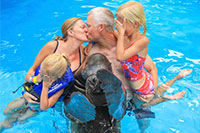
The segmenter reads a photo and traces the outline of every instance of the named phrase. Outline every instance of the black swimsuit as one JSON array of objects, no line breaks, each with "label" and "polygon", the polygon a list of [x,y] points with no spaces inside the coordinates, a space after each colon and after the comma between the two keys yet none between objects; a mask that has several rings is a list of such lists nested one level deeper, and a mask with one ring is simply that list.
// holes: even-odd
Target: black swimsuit
[{"label": "black swimsuit", "polygon": [[72,72],[73,74],[78,70],[82,63],[81,60],[81,51],[79,47],[79,65],[77,69]]},{"label": "black swimsuit", "polygon": [[[79,46],[79,63],[80,61],[78,68],[72,72],[73,74],[78,70],[82,63],[81,60],[81,51]],[[57,50],[59,45],[59,41],[57,40],[56,39],[57,43],[56,48],[55,47],[54,54]]]}]

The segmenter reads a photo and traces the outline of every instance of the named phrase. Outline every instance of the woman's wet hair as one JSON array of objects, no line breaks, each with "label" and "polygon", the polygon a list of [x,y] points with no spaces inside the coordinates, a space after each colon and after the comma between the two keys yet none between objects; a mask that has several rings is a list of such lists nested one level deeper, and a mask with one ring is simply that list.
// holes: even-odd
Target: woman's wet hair
[{"label": "woman's wet hair", "polygon": [[100,24],[104,24],[106,28],[106,31],[109,32],[113,32],[114,30],[114,21],[115,23],[114,19],[114,15],[109,9],[101,7],[97,7],[93,9],[88,13],[88,17],[89,15],[93,15],[94,19],[94,20],[98,27]]},{"label": "woman's wet hair", "polygon": [[62,77],[66,71],[68,66],[70,66],[70,62],[67,56],[63,54],[58,54],[54,53],[56,54],[52,54],[48,56],[47,56],[41,64],[41,70],[47,74],[48,75],[57,79]]},{"label": "woman's wet hair", "polygon": [[61,29],[63,36],[61,37],[59,36],[55,37],[54,41],[55,40],[62,40],[66,41],[68,37],[68,30],[72,30],[75,23],[79,20],[81,20],[81,18],[79,18],[73,17],[75,18],[71,18],[65,21],[61,28]]},{"label": "woman's wet hair", "polygon": [[117,16],[124,18],[130,22],[133,23],[138,22],[140,28],[141,26],[143,29],[143,33],[141,34],[145,35],[146,31],[146,22],[144,10],[142,4],[138,2],[134,1],[128,1],[128,2],[124,4],[119,7],[116,13],[116,17]]}]

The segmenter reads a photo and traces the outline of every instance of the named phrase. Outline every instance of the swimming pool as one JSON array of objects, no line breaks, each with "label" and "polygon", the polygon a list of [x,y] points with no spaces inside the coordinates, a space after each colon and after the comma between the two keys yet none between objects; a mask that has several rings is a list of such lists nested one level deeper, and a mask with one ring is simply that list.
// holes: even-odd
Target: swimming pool
[{"label": "swimming pool", "polygon": [[[172,78],[181,70],[185,68],[189,68],[193,69],[192,74],[175,83],[169,90],[167,93],[172,94],[182,90],[186,90],[186,94],[184,98],[179,100],[166,102],[152,107],[152,111],[156,113],[156,118],[151,120],[147,132],[151,133],[164,132],[180,132],[184,133],[191,132],[193,133],[200,132],[200,94],[200,46],[199,48],[200,40],[200,19],[199,14],[200,2],[197,0],[186,0],[182,1],[178,0],[165,0],[163,1],[141,0],[140,1],[144,6],[147,20],[147,36],[150,38],[149,53],[158,68],[159,80],[159,84],[160,84]],[[87,0],[60,0],[59,2],[52,0],[45,0],[41,1],[37,0],[10,0],[12,1],[2,0],[0,4],[1,5],[0,26],[1,24],[0,53],[0,121],[4,119],[3,110],[9,102],[19,96],[21,92],[19,90],[16,95],[11,92],[22,84],[26,73],[32,64],[37,54],[43,45],[56,36],[61,34],[60,28],[65,20],[72,17],[80,17],[84,20],[86,20],[88,11],[95,7],[102,6],[111,9],[114,14],[119,6],[128,0],[114,0],[110,1],[102,0],[101,1],[95,0],[91,1]],[[47,111],[42,113],[36,117],[30,119],[29,122],[23,124],[19,124],[3,132],[70,132],[69,121],[58,112],[50,109]],[[121,122],[121,129],[122,133],[139,132],[135,117],[126,115]]]}]

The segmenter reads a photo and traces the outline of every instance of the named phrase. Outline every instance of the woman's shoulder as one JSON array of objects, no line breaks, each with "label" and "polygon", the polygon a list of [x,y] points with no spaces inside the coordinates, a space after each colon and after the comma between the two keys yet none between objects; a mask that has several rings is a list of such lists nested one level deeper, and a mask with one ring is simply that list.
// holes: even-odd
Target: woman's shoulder
[{"label": "woman's shoulder", "polygon": [[57,45],[58,42],[54,40],[47,42],[44,47],[50,49],[54,49],[58,46]]},{"label": "woman's shoulder", "polygon": [[46,45],[50,46],[54,45],[53,46],[58,43],[57,40],[54,40],[47,42]]}]

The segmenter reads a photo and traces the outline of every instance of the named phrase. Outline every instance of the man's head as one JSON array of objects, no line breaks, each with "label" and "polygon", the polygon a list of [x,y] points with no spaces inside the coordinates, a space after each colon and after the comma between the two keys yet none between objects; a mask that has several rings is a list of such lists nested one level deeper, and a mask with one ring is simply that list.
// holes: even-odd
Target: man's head
[{"label": "man's head", "polygon": [[88,38],[90,42],[97,41],[101,35],[102,32],[104,31],[109,32],[113,32],[114,30],[114,16],[113,14],[109,9],[101,7],[99,7],[92,9],[88,14],[87,22],[88,30],[88,34],[87,32]]}]

